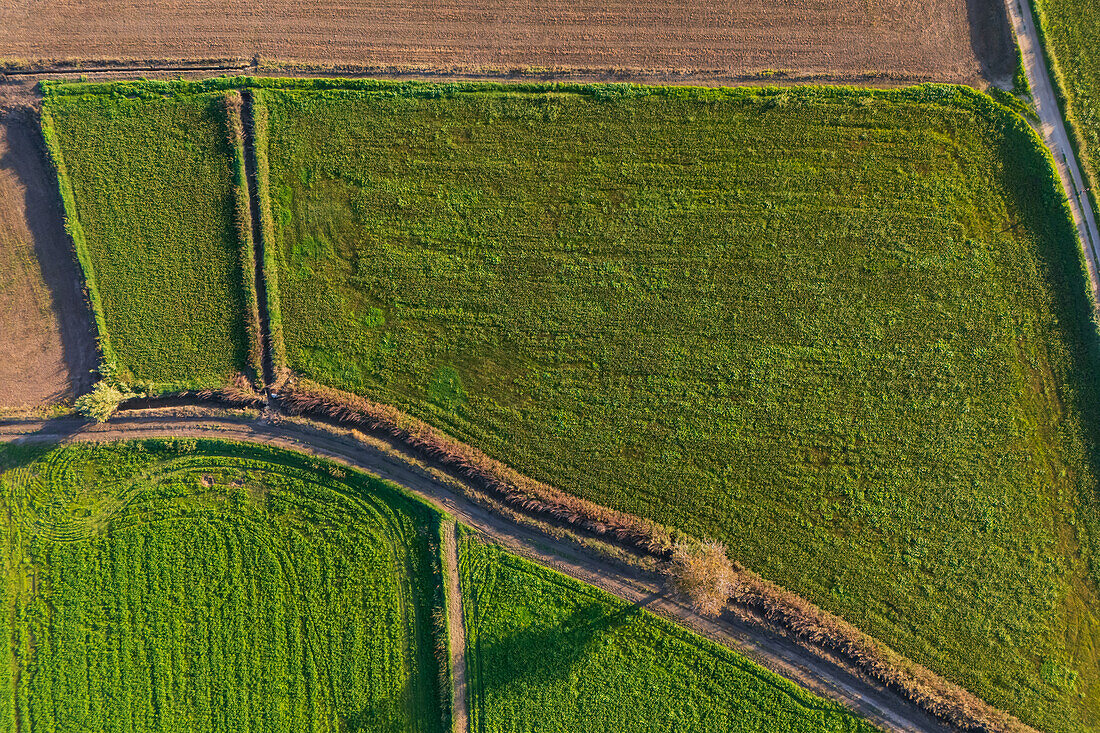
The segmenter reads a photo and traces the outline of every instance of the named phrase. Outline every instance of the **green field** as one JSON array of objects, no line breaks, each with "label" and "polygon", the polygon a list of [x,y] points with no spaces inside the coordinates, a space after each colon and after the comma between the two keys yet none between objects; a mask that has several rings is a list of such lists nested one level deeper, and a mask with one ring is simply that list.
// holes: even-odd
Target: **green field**
[{"label": "green field", "polygon": [[837,705],[814,696],[750,662],[738,654],[605,593],[468,537],[459,547],[467,630],[471,733],[538,731],[569,733],[688,731],[695,733],[782,732],[870,732],[876,729]]},{"label": "green field", "polygon": [[1096,354],[1074,234],[1045,154],[1023,121],[974,92],[942,86],[893,91],[431,85],[374,83],[375,91],[266,90],[276,275],[288,366],[314,380],[399,406],[521,470],[584,497],[727,543],[736,559],[848,620],[997,705],[1050,731],[1100,730],[1100,625],[1093,545],[1095,470],[1091,456],[1096,410]]},{"label": "green field", "polygon": [[66,212],[96,314],[106,363],[114,365],[121,380],[156,392],[219,386],[248,367],[250,332],[242,263],[243,250],[235,219],[235,180],[224,96],[216,93],[159,97],[124,98],[107,94],[47,94],[43,111],[44,130],[61,173]]},{"label": "green field", "polygon": [[1100,150],[1100,61],[1097,57],[1097,51],[1100,47],[1100,7],[1093,0],[1032,0],[1047,54],[1063,95],[1064,111],[1084,144],[1084,149],[1078,151],[1092,188],[1099,182],[1096,156]]},{"label": "green field", "polygon": [[10,672],[0,676],[0,729],[16,731],[201,731],[252,732],[443,731],[431,615],[439,597],[438,514],[377,480],[287,451],[220,442],[180,440],[62,447],[0,446],[3,566],[2,663]]}]

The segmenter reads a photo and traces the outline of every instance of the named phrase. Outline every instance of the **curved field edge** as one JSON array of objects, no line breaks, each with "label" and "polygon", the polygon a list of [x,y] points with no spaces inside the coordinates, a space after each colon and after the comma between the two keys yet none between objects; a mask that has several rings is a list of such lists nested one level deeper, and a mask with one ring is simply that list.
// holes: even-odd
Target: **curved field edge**
[{"label": "curved field edge", "polygon": [[[1056,509],[1056,516],[1072,517],[1073,526],[1063,526],[1073,536],[1067,549],[1065,536],[1055,539],[1069,556],[1077,551],[1071,547],[1079,542],[1094,571],[1089,578],[1073,576],[1074,593],[1085,599],[1095,594],[1095,551],[1091,544],[1095,526],[1094,458],[1079,441],[1095,444],[1095,426],[1082,418],[1093,413],[1080,405],[1095,400],[1090,386],[1076,380],[1095,363],[1095,334],[1089,319],[1080,258],[1066,203],[1057,181],[1051,156],[1021,117],[970,89],[928,86],[897,92],[873,92],[858,90],[743,90],[739,93],[781,106],[800,95],[886,102],[898,100],[970,111],[988,124],[998,142],[993,143],[1016,182],[1027,182],[1007,194],[1025,215],[1006,224],[1006,231],[1024,226],[1036,230],[1040,246],[1037,268],[1054,283],[1051,308],[1056,314],[1052,332],[1066,338],[1066,354],[1053,354],[1053,384],[1037,388],[1054,390],[1059,421],[1071,425],[1067,436],[1057,428],[1047,437],[1070,453],[1071,479],[1066,482],[1076,496],[1068,499],[1079,511]],[[1006,680],[1007,668],[982,674],[968,667],[934,665],[955,681],[976,686],[995,701],[1041,725],[1070,730],[1083,729],[1072,708],[1095,701],[1095,695],[1083,691],[1095,687],[1087,639],[1095,634],[1088,609],[1074,601],[1063,647],[1055,631],[1046,643],[1046,651],[1019,660],[1022,668],[1028,670],[1029,681],[1018,684]],[[481,90],[504,93],[519,92],[576,93],[605,101],[650,96],[708,99],[737,94],[738,90],[656,89],[633,87],[550,85],[457,85],[368,85],[370,90],[411,98],[456,97]],[[477,444],[477,434],[436,404],[408,401],[391,390],[369,396],[413,410],[413,414]],[[891,642],[919,660],[935,650],[909,645],[896,632]],[[828,608],[851,593],[841,585],[840,596],[809,595]],[[520,468],[554,484],[555,477],[529,461]],[[724,537],[738,559],[738,536]],[[316,90],[318,86],[290,83],[291,90]],[[514,456],[501,454],[499,446],[489,453],[510,461]],[[1011,634],[989,643],[1011,644]],[[1015,691],[993,690],[1007,682]],[[1076,635],[1083,633],[1085,639],[1075,646]],[[1026,626],[1009,633],[1029,633]],[[1075,663],[1075,656],[1082,651],[1086,657]],[[1087,435],[1074,434],[1082,424]],[[461,386],[455,393],[461,403]],[[1052,706],[1052,697],[1062,702]],[[1024,709],[1021,699],[1030,699]]]},{"label": "curved field edge", "polygon": [[6,520],[0,525],[5,551],[4,655],[11,669],[0,689],[15,729],[87,730],[124,718],[137,730],[209,729],[328,730],[396,725],[425,733],[448,730],[447,659],[436,672],[442,580],[439,560],[441,513],[400,488],[324,460],[266,446],[211,440],[170,439],[62,446],[0,446],[0,485]]},{"label": "curved field edge", "polygon": [[839,705],[816,697],[754,664],[736,652],[706,640],[637,606],[479,541],[471,532],[459,534],[459,563],[467,630],[467,662],[470,708],[470,730],[479,733],[520,730],[573,731],[641,730],[654,731],[835,731],[868,732],[878,730]]},{"label": "curved field edge", "polygon": [[[98,95],[43,99],[42,130],[58,178],[65,222],[86,280],[86,290],[94,313],[102,355],[102,375],[142,393],[155,394],[219,387],[231,383],[237,374],[252,370],[260,354],[254,307],[251,237],[241,229],[241,204],[246,202],[240,145],[231,94],[214,92],[179,96],[174,103],[156,96],[110,103]],[[154,144],[162,147],[156,166],[142,158]],[[102,127],[91,132],[88,120],[98,120]],[[180,196],[190,196],[190,206],[182,206]]]}]

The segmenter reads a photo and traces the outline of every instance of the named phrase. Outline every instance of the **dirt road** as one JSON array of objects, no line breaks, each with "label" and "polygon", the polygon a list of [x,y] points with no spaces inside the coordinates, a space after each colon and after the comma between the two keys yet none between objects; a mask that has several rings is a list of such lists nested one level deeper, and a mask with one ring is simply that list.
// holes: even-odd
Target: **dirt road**
[{"label": "dirt road", "polygon": [[476,503],[414,462],[397,443],[369,442],[296,423],[235,420],[223,417],[200,417],[194,418],[131,416],[123,413],[105,425],[93,425],[69,418],[47,421],[0,421],[0,440],[13,442],[100,441],[165,437],[198,437],[266,443],[328,458],[400,484],[513,552],[605,590],[737,650],[766,667],[812,691],[850,707],[887,731],[941,733],[952,729],[909,702],[826,653],[814,653],[777,632],[729,618],[714,619],[701,616],[666,593],[660,577],[608,559],[510,521]]},{"label": "dirt road", "polygon": [[443,528],[443,545],[444,571],[448,575],[447,594],[448,628],[452,674],[453,697],[452,702],[452,733],[468,733],[469,726],[466,665],[466,627],[461,592],[461,580],[458,565],[456,527],[455,522],[448,522]]},{"label": "dirt road", "polygon": [[1073,150],[1056,97],[1028,0],[1005,0],[1011,22],[1015,31],[1023,59],[1024,66],[1040,122],[1037,128],[1053,157],[1068,199],[1085,255],[1090,286],[1094,303],[1100,303],[1100,234],[1092,207],[1087,197],[1085,180]]},{"label": "dirt road", "polygon": [[0,48],[4,57],[24,60],[117,59],[144,60],[253,59],[336,65],[401,66],[440,70],[563,68],[637,73],[700,73],[725,81],[766,70],[785,71],[796,77],[856,79],[864,75],[971,83],[1012,76],[1014,56],[1000,0],[875,0],[803,0],[779,3],[774,0],[548,0],[536,3],[520,0],[343,0],[337,4],[280,0],[246,4],[235,0],[49,0],[6,0],[0,4]]}]

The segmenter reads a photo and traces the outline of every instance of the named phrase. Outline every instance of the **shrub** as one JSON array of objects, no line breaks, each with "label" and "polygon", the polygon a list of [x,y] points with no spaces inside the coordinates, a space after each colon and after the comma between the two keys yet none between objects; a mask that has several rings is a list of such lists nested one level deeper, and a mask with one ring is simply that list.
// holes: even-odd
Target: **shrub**
[{"label": "shrub", "polygon": [[714,616],[720,613],[735,590],[736,576],[724,545],[719,542],[706,542],[696,546],[678,545],[674,550],[669,572],[670,583],[677,592],[687,597],[695,609],[701,613]]},{"label": "shrub", "polygon": [[75,405],[78,412],[82,415],[92,419],[99,423],[106,422],[114,413],[122,402],[131,395],[122,392],[115,384],[105,380],[100,380],[95,386],[92,392],[77,399]]}]

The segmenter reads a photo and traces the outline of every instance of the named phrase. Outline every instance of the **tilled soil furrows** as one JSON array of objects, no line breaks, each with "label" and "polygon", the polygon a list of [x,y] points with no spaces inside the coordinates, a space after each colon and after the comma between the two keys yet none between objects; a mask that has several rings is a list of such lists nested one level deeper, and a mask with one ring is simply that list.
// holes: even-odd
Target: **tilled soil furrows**
[{"label": "tilled soil furrows", "polygon": [[338,4],[273,0],[260,4],[221,0],[158,2],[151,0],[108,0],[91,4],[80,0],[7,0],[0,9],[0,45],[6,58],[30,60],[69,59],[169,59],[254,58],[313,63],[474,70],[565,68],[646,76],[697,74],[726,80],[770,70],[796,77],[855,79],[877,74],[889,79],[977,83],[1011,78],[1013,66],[1012,40],[1000,0],[883,0],[871,3],[864,0],[748,0],[596,1],[442,0],[438,1],[346,0]]}]

